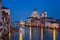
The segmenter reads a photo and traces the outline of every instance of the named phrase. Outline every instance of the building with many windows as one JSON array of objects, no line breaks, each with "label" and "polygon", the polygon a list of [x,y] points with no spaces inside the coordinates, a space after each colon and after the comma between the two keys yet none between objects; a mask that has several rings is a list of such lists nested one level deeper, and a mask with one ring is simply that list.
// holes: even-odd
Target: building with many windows
[{"label": "building with many windows", "polygon": [[10,27],[10,9],[3,6],[2,5],[2,0],[0,0],[0,37],[5,33],[7,33]]},{"label": "building with many windows", "polygon": [[[54,18],[50,17],[48,17],[47,12],[48,11],[43,11],[40,15],[39,13],[36,8],[35,8],[33,12],[32,13],[31,17],[27,18],[26,22],[26,26],[27,25],[33,24],[31,25],[35,27],[38,26],[40,26],[40,24],[44,25],[44,27],[48,27],[51,28],[49,27],[54,28],[50,25],[56,25],[56,28],[59,28],[60,22],[58,22],[58,20]],[[60,20],[59,19],[59,21],[60,21]]]}]

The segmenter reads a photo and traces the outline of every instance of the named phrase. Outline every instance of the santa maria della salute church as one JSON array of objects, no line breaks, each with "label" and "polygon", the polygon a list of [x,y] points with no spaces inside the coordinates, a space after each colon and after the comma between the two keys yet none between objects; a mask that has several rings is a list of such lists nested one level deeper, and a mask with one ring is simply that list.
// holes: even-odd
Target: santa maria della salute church
[{"label": "santa maria della salute church", "polygon": [[40,14],[39,13],[37,10],[37,8],[34,8],[34,12],[33,10],[31,18],[32,17],[37,17],[38,18],[43,17],[47,17],[47,12],[45,11]]},{"label": "santa maria della salute church", "polygon": [[[60,20],[58,19],[56,19],[52,17],[48,17],[47,12],[48,11],[44,11],[41,13],[40,14],[37,10],[37,8],[34,8],[34,9],[31,16],[26,19],[25,24],[27,26],[31,24],[32,24],[33,27],[37,27],[41,25],[40,24],[44,25],[44,27],[53,28],[55,27],[52,27],[53,24],[54,26],[55,24],[56,28],[60,28]],[[24,21],[19,21],[22,22]]]},{"label": "santa maria della salute church", "polygon": [[[57,29],[57,30],[60,30],[60,19],[57,19],[52,17],[48,17],[48,15],[47,14],[49,13],[47,11],[44,11],[40,13],[40,12],[39,13],[36,7],[33,9],[33,11],[30,17],[27,18],[27,17],[25,21],[18,21],[16,20],[16,21],[10,21],[10,9],[3,6],[2,6],[2,0],[0,0],[0,40],[8,40],[9,39],[10,40],[12,37],[14,38],[15,36],[13,37],[12,33],[18,32],[19,35],[18,36],[19,36],[19,38],[21,40],[23,39],[23,34],[24,34],[24,36],[26,36],[26,38],[28,38],[28,36],[31,36],[29,37],[30,38],[30,40],[33,39],[32,37],[34,37],[34,40],[37,40],[37,38],[35,36],[37,36],[38,37],[37,35],[33,34],[39,32],[38,36],[39,35],[39,39],[40,39],[40,33],[39,30],[41,29],[42,30],[41,32],[41,40],[43,39],[43,33],[44,33],[44,30],[42,30],[42,27],[43,29],[47,28],[47,29],[54,29],[54,30]],[[55,34],[56,34],[55,31],[54,31],[54,36],[53,36],[54,38],[53,39],[57,38],[55,37]],[[34,28],[41,28],[38,30],[38,29],[36,29],[37,32],[35,32],[35,29]],[[28,29],[29,26],[29,31],[24,28],[27,27],[27,29]],[[19,15],[19,16],[22,16],[22,15]],[[24,16],[26,16],[23,14]],[[34,35],[32,36],[32,34]],[[11,17],[14,18],[14,17]],[[17,6],[17,7],[19,7]],[[26,32],[24,33],[24,32]],[[9,38],[7,39],[7,38]],[[10,1],[9,1],[10,2]],[[19,10],[20,11],[20,10]],[[14,15],[13,15],[14,16]],[[27,16],[27,15],[26,15]],[[21,19],[22,20],[22,19]],[[34,30],[33,29],[34,29]],[[32,30],[33,30],[33,31]],[[19,31],[19,32],[18,31]],[[28,32],[27,32],[28,31]],[[28,32],[29,32],[29,33]],[[27,33],[28,33],[28,34]],[[26,34],[26,35],[25,34]],[[12,35],[12,36],[11,35]],[[17,36],[16,36],[17,37]],[[36,39],[35,38],[36,38]]]}]

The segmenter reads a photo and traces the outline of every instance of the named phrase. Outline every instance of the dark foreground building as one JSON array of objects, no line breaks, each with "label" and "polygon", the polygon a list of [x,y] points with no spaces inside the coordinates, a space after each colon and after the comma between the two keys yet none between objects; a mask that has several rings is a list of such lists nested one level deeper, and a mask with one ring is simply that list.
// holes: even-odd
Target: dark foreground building
[{"label": "dark foreground building", "polygon": [[2,0],[0,0],[0,40],[1,38],[5,40],[4,38],[5,38],[9,31],[10,25],[10,9],[3,6],[2,5]]}]

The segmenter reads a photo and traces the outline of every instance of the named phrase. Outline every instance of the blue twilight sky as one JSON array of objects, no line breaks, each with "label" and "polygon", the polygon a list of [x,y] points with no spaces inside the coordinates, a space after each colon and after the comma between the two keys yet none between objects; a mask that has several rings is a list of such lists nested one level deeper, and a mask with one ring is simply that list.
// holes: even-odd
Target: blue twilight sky
[{"label": "blue twilight sky", "polygon": [[11,21],[15,21],[24,20],[28,17],[31,16],[32,13],[35,6],[37,7],[39,13],[40,11],[40,13],[45,10],[48,12],[48,16],[50,17],[54,17],[55,18],[60,19],[60,0],[2,0],[2,5],[8,8],[10,8],[11,14],[11,18],[10,16],[11,20]]}]

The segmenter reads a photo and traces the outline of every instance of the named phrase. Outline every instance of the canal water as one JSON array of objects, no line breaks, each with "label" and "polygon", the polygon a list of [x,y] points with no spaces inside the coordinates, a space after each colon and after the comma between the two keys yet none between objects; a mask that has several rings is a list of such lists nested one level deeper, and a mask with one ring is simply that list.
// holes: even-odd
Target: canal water
[{"label": "canal water", "polygon": [[[40,29],[42,28],[34,27],[32,29],[32,40],[40,40],[41,38],[41,30]],[[44,35],[43,33],[44,37],[43,35],[43,40],[53,40],[53,30],[49,29],[44,29],[44,33],[43,31]],[[24,40],[29,40],[30,38],[30,27],[24,27],[22,31],[23,37],[22,35],[23,39]],[[21,31],[19,29],[19,32],[14,32],[11,36],[11,40],[19,40],[20,36],[19,38],[19,35]],[[56,31],[56,40],[60,40],[60,32]]]}]

